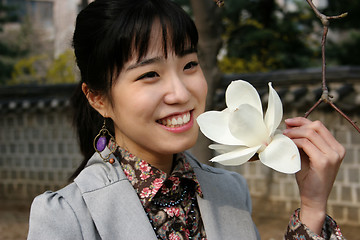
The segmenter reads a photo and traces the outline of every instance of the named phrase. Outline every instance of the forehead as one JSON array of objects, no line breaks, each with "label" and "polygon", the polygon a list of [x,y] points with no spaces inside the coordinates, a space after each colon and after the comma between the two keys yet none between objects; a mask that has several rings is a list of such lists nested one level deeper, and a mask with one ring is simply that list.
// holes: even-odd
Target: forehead
[{"label": "forehead", "polygon": [[[143,57],[154,54],[158,56],[160,55],[163,56],[168,52],[172,50],[169,47],[168,40],[170,37],[167,30],[165,34],[164,30],[159,20],[155,20],[152,25],[151,31],[149,37],[147,47],[147,51],[143,52],[144,56],[139,56],[142,54],[138,52],[138,53],[135,54],[139,60]],[[165,35],[166,33],[166,37],[164,40],[164,33]]]},{"label": "forehead", "polygon": [[188,51],[190,49],[196,51],[194,44],[192,44],[189,36],[184,32],[181,38],[174,36],[174,30],[170,28],[168,24],[162,24],[159,19],[155,19],[151,26],[148,36],[143,37],[142,35],[140,38],[140,42],[138,37],[134,38],[131,57],[129,59],[130,62],[138,62],[145,58],[151,56],[162,57],[167,58],[168,55],[182,55],[184,51]]}]

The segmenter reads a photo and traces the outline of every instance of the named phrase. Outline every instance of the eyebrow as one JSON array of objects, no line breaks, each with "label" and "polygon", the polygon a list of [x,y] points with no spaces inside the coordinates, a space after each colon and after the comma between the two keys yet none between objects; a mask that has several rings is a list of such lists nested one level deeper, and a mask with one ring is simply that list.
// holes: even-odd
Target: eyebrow
[{"label": "eyebrow", "polygon": [[196,53],[197,53],[197,49],[195,48],[189,48],[191,49],[186,49],[182,51],[178,54],[181,58],[182,57],[189,54]]},{"label": "eyebrow", "polygon": [[136,64],[130,65],[127,69],[127,71],[143,66],[158,62],[159,62],[165,58],[163,57],[153,57],[155,58],[144,59],[140,61],[135,63]]},{"label": "eyebrow", "polygon": [[[128,71],[139,67],[144,66],[158,62],[162,61],[165,58],[162,56],[157,56],[157,57],[146,59],[144,59],[129,66],[126,70]],[[179,53],[178,55],[179,57],[183,57],[186,55],[194,53],[197,53],[197,49],[185,49],[185,50]]]}]

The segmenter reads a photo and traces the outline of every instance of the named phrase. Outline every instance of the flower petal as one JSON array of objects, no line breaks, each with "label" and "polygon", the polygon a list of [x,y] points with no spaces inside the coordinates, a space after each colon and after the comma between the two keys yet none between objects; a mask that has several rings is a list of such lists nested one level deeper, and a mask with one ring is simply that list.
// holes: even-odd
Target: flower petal
[{"label": "flower petal", "polygon": [[271,82],[267,85],[269,85],[269,92],[268,105],[267,110],[265,116],[265,123],[268,129],[269,129],[270,135],[272,135],[278,127],[281,121],[283,116],[283,112],[282,103],[280,98],[277,93],[272,87]]},{"label": "flower petal", "polygon": [[281,134],[276,134],[271,143],[266,147],[264,151],[260,152],[259,155],[260,160],[263,164],[280,172],[285,173],[291,174],[296,172],[301,169],[301,161],[299,151],[297,147],[293,141],[285,135]]},{"label": "flower petal", "polygon": [[[222,154],[230,152],[239,148],[240,146],[237,145],[230,145],[216,144],[213,144],[209,145],[209,148],[214,150],[219,153]],[[245,147],[243,146],[241,146],[241,147]]]},{"label": "flower petal", "polygon": [[239,147],[236,149],[230,152],[223,154],[217,156],[211,159],[210,161],[219,163],[226,166],[233,166],[240,165],[248,161],[257,151],[261,146],[259,146],[261,145],[249,148],[245,147]]},{"label": "flower petal", "polygon": [[257,109],[250,105],[246,104],[241,104],[239,108],[232,113],[230,113],[229,126],[231,134],[241,141],[245,143],[249,147],[260,145],[266,142],[269,136],[268,128],[266,127],[261,114]]},{"label": "flower petal", "polygon": [[263,113],[261,101],[258,93],[256,89],[249,83],[245,81],[241,80],[235,80],[237,81],[232,81],[227,88],[226,93],[225,99],[227,107],[233,110],[235,110],[239,105],[244,104],[248,104],[252,106],[258,110],[261,114],[263,118]]},{"label": "flower petal", "polygon": [[229,129],[229,115],[230,117],[229,111],[225,110],[221,112],[217,111],[209,111],[202,114],[197,118],[197,122],[200,127],[200,129],[205,136],[210,139],[216,142],[221,144],[232,145],[245,145],[241,140],[235,138],[231,133]]}]

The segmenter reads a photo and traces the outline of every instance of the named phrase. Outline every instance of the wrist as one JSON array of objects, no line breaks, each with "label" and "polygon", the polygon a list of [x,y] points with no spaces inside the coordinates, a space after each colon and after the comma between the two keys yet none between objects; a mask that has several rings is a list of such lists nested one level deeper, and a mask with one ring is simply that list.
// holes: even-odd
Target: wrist
[{"label": "wrist", "polygon": [[311,231],[319,235],[321,235],[322,229],[326,216],[326,207],[310,207],[302,204],[300,210],[299,218],[302,224],[306,225]]}]

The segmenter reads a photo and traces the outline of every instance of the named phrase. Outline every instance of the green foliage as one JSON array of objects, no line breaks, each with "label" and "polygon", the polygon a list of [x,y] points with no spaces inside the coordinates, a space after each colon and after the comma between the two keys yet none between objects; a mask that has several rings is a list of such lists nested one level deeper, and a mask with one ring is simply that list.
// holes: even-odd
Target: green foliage
[{"label": "green foliage", "polygon": [[360,65],[360,52],[359,48],[360,44],[360,1],[354,0],[329,0],[329,5],[324,11],[325,15],[333,16],[341,14],[346,12],[349,14],[345,17],[340,19],[330,21],[330,26],[329,26],[332,31],[333,35],[338,36],[335,41],[331,38],[328,38],[327,45],[327,63],[334,65]]},{"label": "green foliage", "polygon": [[261,62],[255,54],[250,60],[250,61],[244,59],[238,58],[224,57],[218,64],[221,71],[225,73],[240,73],[238,72],[244,73],[259,72],[264,72],[270,70],[272,65],[272,59],[268,59],[268,60],[269,61],[264,64],[262,61]]},{"label": "green foliage", "polygon": [[40,83],[44,83],[45,81],[44,74],[46,67],[46,62],[48,61],[48,57],[45,55],[35,55],[37,56],[32,56],[19,60],[15,65],[12,74],[12,78],[10,82],[9,81],[9,85],[23,84]]},{"label": "green foliage", "polygon": [[[44,42],[43,43],[37,32],[33,29],[31,21],[28,17],[22,17],[21,22],[18,22],[19,19],[17,15],[20,11],[15,7],[11,5],[3,5],[0,0],[0,85],[33,84],[45,84],[64,83],[75,82],[75,68],[74,53],[69,50],[65,52],[55,59],[50,56],[52,50],[46,49]],[[19,25],[15,30],[7,30],[6,33],[2,33],[3,26],[13,21],[17,21]]]},{"label": "green foliage", "polygon": [[[300,6],[300,11],[286,12],[279,8],[274,0],[245,1],[227,0],[223,19],[226,29],[224,39],[226,43],[227,55],[234,62],[248,62],[242,66],[253,66],[251,67],[245,67],[243,71],[265,71],[278,69],[299,68],[308,67],[316,61],[317,52],[312,49],[312,43],[307,36],[309,35],[312,29],[312,22],[314,18],[311,14]],[[232,68],[223,68],[227,73]],[[219,61],[220,66],[224,65],[223,60]]]},{"label": "green foliage", "polygon": [[12,64],[7,63],[3,61],[0,61],[0,86],[6,84],[6,80],[11,76],[12,68],[13,68]]},{"label": "green foliage", "polygon": [[347,65],[360,65],[360,32],[356,31],[352,31],[349,35],[349,39],[348,37],[344,42],[338,43],[329,42],[327,49],[327,54],[329,61],[334,64]]},{"label": "green foliage", "polygon": [[40,55],[36,55],[24,58],[20,60],[15,64],[14,69],[12,73],[12,80],[7,84],[11,85],[22,84],[50,84],[67,83],[71,83],[76,82],[75,65],[75,60],[73,51],[68,50],[63,53],[57,58],[53,60],[48,56],[44,54]]},{"label": "green foliage", "polygon": [[[313,24],[316,18],[312,11],[304,0],[293,0],[298,6],[299,11],[285,11],[277,5],[276,0],[226,0],[225,5],[222,9],[222,18],[221,27],[225,30],[223,36],[223,49],[226,52],[225,57],[219,60],[219,66],[222,71],[226,73],[239,72],[253,72],[292,68],[302,68],[313,66],[320,65],[321,61],[318,48],[309,37],[313,30]],[[188,0],[176,0],[180,5],[188,5]]]},{"label": "green foliage", "polygon": [[25,21],[24,23],[20,25],[20,30],[11,30],[3,32],[5,25],[11,23],[20,21],[17,12],[17,8],[14,6],[3,5],[0,1],[0,85],[4,85],[8,83],[11,79],[11,74],[13,70],[14,65],[18,60],[26,55],[30,51],[29,38],[29,34],[32,30],[30,23]]},{"label": "green foliage", "polygon": [[[8,58],[16,55],[16,50],[9,46],[8,46],[7,42],[0,38],[0,85],[5,84],[6,80],[10,78],[13,65],[13,61],[12,60]],[[13,13],[14,9],[10,7],[6,6],[1,2],[0,3],[0,34],[2,34],[3,30],[3,25],[6,23],[16,20],[16,16],[15,18],[12,13]]]},{"label": "green foliage", "polygon": [[9,22],[13,22],[18,20],[18,16],[15,14],[16,8],[12,6],[7,6],[0,2],[0,33],[3,29],[2,28],[2,24]]},{"label": "green foliage", "polygon": [[53,83],[51,84],[62,83],[72,83],[76,82],[75,69],[75,58],[74,53],[72,50],[68,50],[63,53],[56,59],[53,62],[49,68],[46,75],[47,83]]}]

